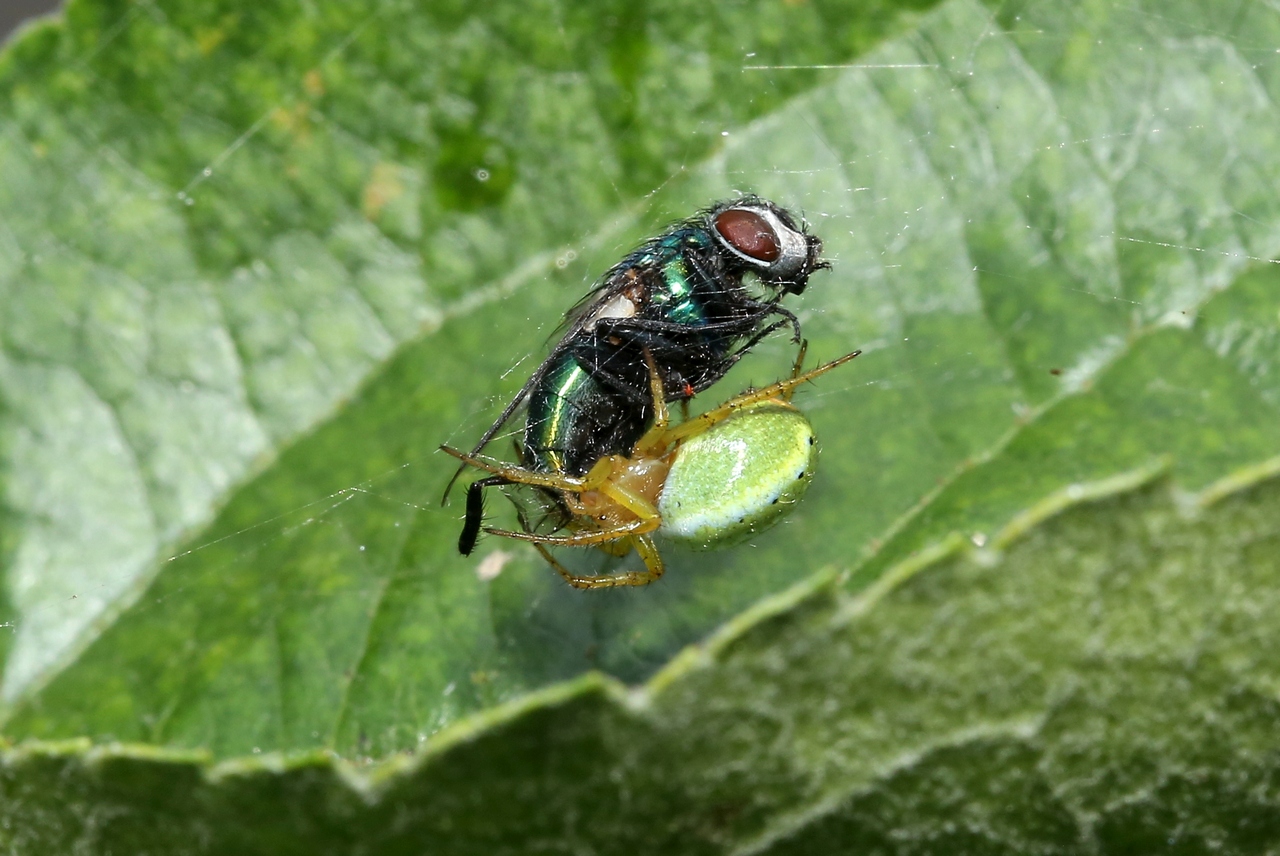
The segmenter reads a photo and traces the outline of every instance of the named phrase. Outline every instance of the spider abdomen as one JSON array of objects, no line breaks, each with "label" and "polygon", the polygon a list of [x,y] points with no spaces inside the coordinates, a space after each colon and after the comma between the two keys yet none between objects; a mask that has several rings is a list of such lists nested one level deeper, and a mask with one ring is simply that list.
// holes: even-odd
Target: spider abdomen
[{"label": "spider abdomen", "polygon": [[790,405],[777,400],[767,400],[748,407],[683,443],[672,466],[657,505],[663,522],[659,532],[670,541],[692,549],[703,550],[732,546],[772,526],[805,494],[814,474],[818,449],[813,429],[805,415]]}]

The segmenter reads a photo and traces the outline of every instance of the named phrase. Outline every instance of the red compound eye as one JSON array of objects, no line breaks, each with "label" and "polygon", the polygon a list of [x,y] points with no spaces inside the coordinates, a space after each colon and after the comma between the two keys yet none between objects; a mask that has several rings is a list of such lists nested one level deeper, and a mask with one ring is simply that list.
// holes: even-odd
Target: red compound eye
[{"label": "red compound eye", "polygon": [[767,220],[751,210],[739,208],[731,208],[717,215],[714,222],[715,228],[728,244],[745,255],[763,262],[772,262],[778,259],[781,249],[777,235]]}]

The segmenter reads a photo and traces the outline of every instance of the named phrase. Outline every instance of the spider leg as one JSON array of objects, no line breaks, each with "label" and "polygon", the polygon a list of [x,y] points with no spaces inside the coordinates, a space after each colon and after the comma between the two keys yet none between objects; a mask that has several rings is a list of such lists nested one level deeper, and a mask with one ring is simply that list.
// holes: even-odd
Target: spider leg
[{"label": "spider leg", "polygon": [[494,535],[539,544],[570,547],[577,546],[592,546],[617,540],[634,535],[641,535],[656,530],[660,524],[657,520],[636,519],[607,529],[587,531],[562,536],[554,535],[544,535],[485,527],[484,531]]},{"label": "spider leg", "polygon": [[545,546],[536,542],[532,544],[542,557],[567,583],[576,588],[590,588],[592,577],[577,575],[562,565],[550,552]]},{"label": "spider leg", "polygon": [[654,529],[661,525],[661,517],[653,503],[636,493],[616,483],[606,481],[598,489],[604,494],[641,520],[654,523]]},{"label": "spider leg", "polygon": [[[660,527],[661,519],[657,510],[648,500],[618,485],[605,481],[598,489],[620,506],[633,514],[636,519],[602,529],[580,532],[569,535],[541,535],[527,531],[517,532],[492,528],[485,529],[488,533],[536,543],[563,546],[596,546],[653,531]],[[528,530],[527,524],[521,523]]]},{"label": "spider leg", "polygon": [[555,559],[547,548],[536,541],[534,546],[542,556],[571,586],[581,589],[592,589],[647,585],[662,577],[665,570],[664,564],[655,544],[649,535],[640,535],[631,538],[632,545],[644,563],[646,570],[642,572],[625,572],[596,576],[574,574]]},{"label": "spider leg", "polygon": [[728,418],[738,411],[753,404],[773,398],[789,399],[796,387],[832,370],[858,356],[862,351],[855,351],[809,371],[756,390],[750,390],[732,398],[717,407],[681,424],[667,433],[666,442],[675,442],[702,433],[714,425]]},{"label": "spider leg", "polygon": [[665,569],[663,561],[656,545],[652,537],[648,535],[640,535],[632,539],[637,553],[645,564],[646,571],[642,573],[627,573],[625,585],[645,585],[655,581],[663,576]]},{"label": "spider leg", "polygon": [[[803,339],[800,343],[795,360],[794,360],[791,374],[791,378],[798,378],[802,373],[803,364],[808,348],[808,339]],[[794,394],[795,389],[794,387],[780,394],[783,401],[789,402]]]},{"label": "spider leg", "polygon": [[584,479],[553,472],[546,473],[533,471],[523,467],[507,464],[482,456],[465,453],[443,444],[440,449],[467,464],[502,477],[511,483],[525,484],[564,491],[577,492],[584,489]]},{"label": "spider leg", "polygon": [[[476,455],[493,439],[515,412],[519,406],[539,384],[557,356],[567,348],[570,339],[567,335],[553,350],[507,405],[497,419],[485,432],[479,441],[472,449],[471,454]],[[442,505],[446,502],[453,486],[464,470],[465,466],[459,466],[450,479],[445,488],[441,501]]]},{"label": "spider leg", "polygon": [[669,421],[669,414],[665,399],[665,390],[663,381],[651,352],[647,348],[643,351],[648,372],[654,412],[653,418],[655,427],[660,425],[665,429]]},{"label": "spider leg", "polygon": [[652,449],[665,445],[664,438],[668,431],[670,420],[669,412],[665,398],[664,384],[650,350],[646,347],[643,352],[649,373],[650,387],[654,415],[652,425],[633,446],[632,458]]}]

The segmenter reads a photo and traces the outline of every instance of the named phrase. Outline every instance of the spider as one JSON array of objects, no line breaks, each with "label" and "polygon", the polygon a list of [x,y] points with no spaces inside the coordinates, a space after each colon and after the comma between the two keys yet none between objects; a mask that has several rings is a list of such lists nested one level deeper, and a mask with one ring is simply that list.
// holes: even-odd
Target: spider
[{"label": "spider", "polygon": [[[532,486],[545,496],[562,533],[542,534],[532,531],[523,512],[520,516],[523,532],[485,527],[490,534],[529,542],[572,587],[588,589],[646,585],[662,577],[665,568],[654,535],[698,550],[729,546],[774,524],[802,497],[813,477],[816,460],[816,439],[808,419],[789,402],[797,387],[857,357],[859,350],[805,372],[800,371],[808,343],[802,343],[790,377],[760,389],[749,389],[713,409],[672,426],[661,377],[652,355],[646,351],[654,415],[653,422],[628,453],[602,456],[583,476],[539,471],[442,446],[442,450],[468,464],[513,483]],[[620,557],[636,551],[644,565],[644,571],[624,571],[595,576],[576,574],[552,556],[551,547],[596,547]],[[479,517],[479,510],[468,508],[468,517]]]}]

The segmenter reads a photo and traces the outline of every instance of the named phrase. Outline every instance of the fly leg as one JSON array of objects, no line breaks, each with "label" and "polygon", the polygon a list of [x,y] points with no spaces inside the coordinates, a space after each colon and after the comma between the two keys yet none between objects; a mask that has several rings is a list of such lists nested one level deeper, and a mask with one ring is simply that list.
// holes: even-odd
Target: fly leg
[{"label": "fly leg", "polygon": [[489,487],[510,484],[509,480],[501,476],[489,476],[471,483],[467,490],[466,499],[466,508],[463,528],[459,536],[458,549],[463,556],[469,556],[475,548],[483,521],[484,507],[484,489]]}]

